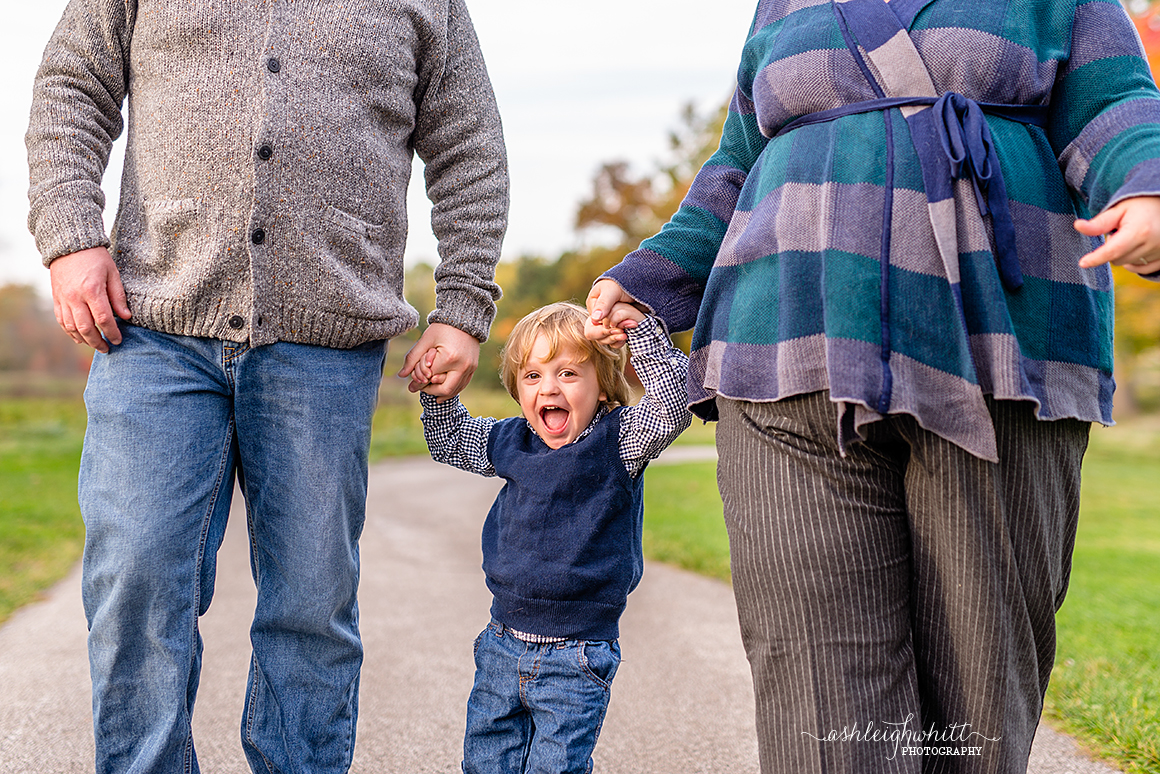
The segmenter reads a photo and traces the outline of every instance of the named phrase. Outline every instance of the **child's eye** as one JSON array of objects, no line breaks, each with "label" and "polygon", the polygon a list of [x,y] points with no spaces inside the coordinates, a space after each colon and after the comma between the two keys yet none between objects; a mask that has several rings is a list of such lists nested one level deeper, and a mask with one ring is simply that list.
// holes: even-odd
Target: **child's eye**
[{"label": "child's eye", "polygon": [[571,370],[565,370],[561,372],[561,375],[565,377],[572,377],[576,375],[576,372],[575,372]]},{"label": "child's eye", "polygon": [[530,372],[525,374],[524,379],[530,381],[538,379],[540,375],[535,372]]}]

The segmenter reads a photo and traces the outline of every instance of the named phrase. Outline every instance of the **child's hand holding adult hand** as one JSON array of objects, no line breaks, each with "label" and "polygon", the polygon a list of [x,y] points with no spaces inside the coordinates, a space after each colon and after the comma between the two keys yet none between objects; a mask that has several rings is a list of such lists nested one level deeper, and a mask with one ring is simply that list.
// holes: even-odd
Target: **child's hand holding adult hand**
[{"label": "child's hand holding adult hand", "polygon": [[412,393],[421,391],[437,397],[441,402],[457,395],[468,385],[478,365],[480,342],[471,335],[455,327],[441,323],[432,323],[408,353],[398,377],[411,378],[408,388]]},{"label": "child's hand holding adult hand", "polygon": [[586,301],[589,317],[585,324],[585,336],[589,339],[613,347],[623,346],[627,338],[622,325],[626,321],[638,322],[643,319],[643,313],[631,305],[636,301],[619,284],[610,279],[601,279],[594,284]]}]

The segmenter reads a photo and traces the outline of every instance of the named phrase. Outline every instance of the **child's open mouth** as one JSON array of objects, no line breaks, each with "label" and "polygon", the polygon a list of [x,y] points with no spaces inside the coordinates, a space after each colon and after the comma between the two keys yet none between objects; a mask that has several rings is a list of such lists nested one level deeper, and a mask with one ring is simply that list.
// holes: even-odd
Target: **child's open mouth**
[{"label": "child's open mouth", "polygon": [[560,433],[566,428],[568,420],[569,412],[565,409],[553,406],[548,406],[541,409],[540,414],[543,423],[550,433]]}]

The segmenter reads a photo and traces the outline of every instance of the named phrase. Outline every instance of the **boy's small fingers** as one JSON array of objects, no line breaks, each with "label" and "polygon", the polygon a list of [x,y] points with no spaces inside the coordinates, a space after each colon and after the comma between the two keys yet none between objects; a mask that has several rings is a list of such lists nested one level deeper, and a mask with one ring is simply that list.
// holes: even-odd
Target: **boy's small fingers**
[{"label": "boy's small fingers", "polygon": [[414,349],[406,354],[402,367],[396,375],[401,378],[409,376],[414,369],[417,362],[417,355],[414,354]]}]

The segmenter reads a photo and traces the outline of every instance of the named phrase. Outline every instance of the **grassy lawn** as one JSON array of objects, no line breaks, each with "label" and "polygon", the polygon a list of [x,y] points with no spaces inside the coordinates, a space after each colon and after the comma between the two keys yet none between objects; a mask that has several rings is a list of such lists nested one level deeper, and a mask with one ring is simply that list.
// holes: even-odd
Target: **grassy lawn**
[{"label": "grassy lawn", "polygon": [[24,398],[0,397],[0,621],[6,619],[16,608],[35,599],[37,594],[68,572],[82,553],[84,531],[77,503],[77,473],[85,420],[84,407],[77,398]]},{"label": "grassy lawn", "polygon": [[1160,423],[1153,419],[1115,428],[1094,430],[1084,469],[1083,503],[1069,594],[1058,616],[1058,659],[1048,691],[1047,714],[1058,725],[1077,736],[1093,750],[1114,760],[1128,772],[1160,773],[1160,513]]},{"label": "grassy lawn", "polygon": [[646,470],[645,499],[645,517],[643,543],[646,556],[650,559],[672,564],[725,581],[730,579],[729,546],[722,515],[722,506],[716,485],[715,462],[701,462],[675,465],[652,465]]}]

